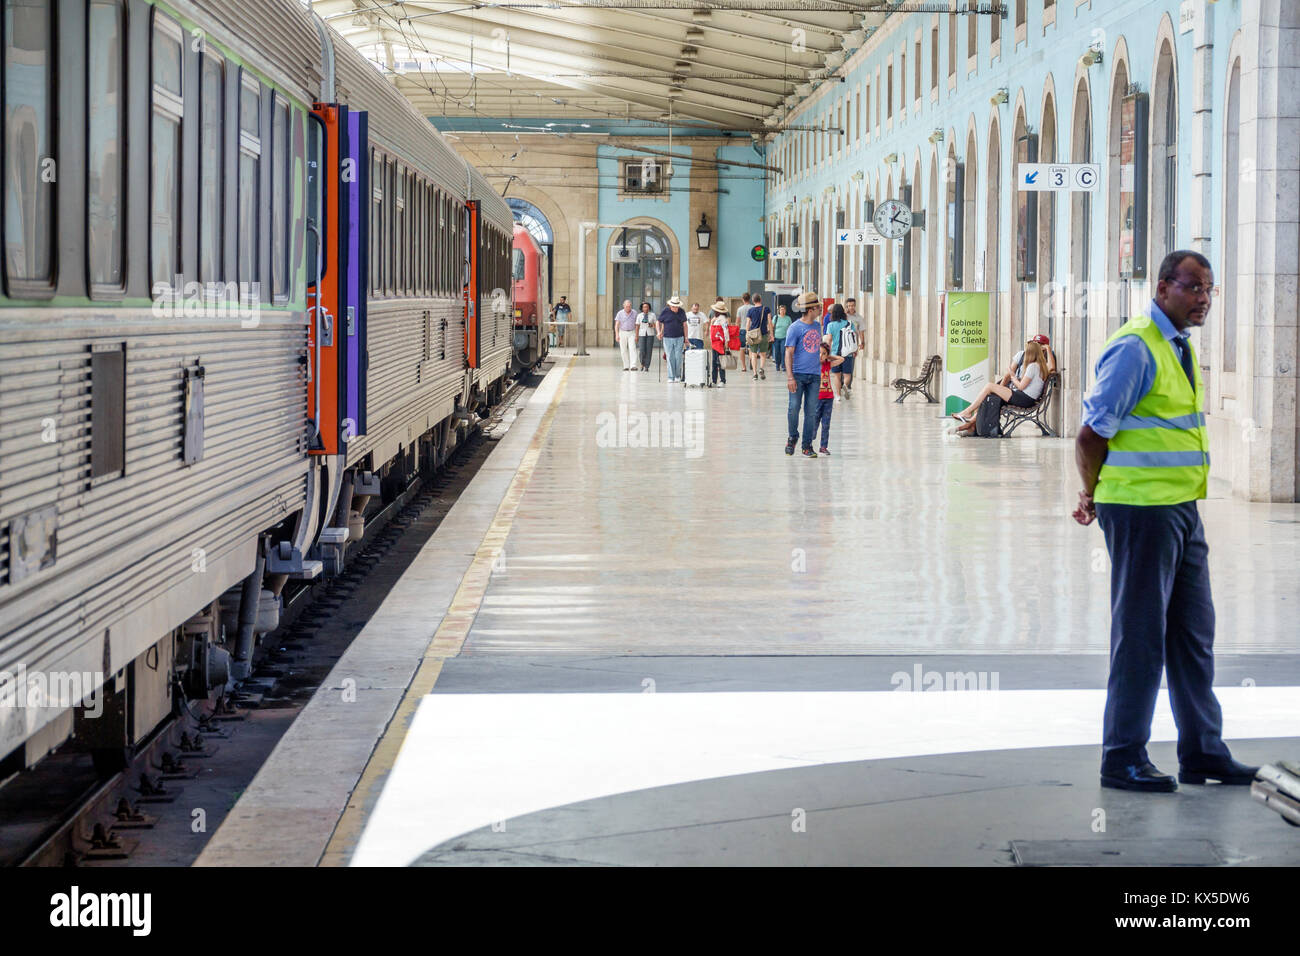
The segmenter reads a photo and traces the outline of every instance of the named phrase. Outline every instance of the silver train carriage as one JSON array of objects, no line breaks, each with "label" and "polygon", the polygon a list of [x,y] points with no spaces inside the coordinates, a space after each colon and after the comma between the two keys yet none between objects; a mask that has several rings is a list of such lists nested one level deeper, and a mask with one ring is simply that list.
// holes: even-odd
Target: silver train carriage
[{"label": "silver train carriage", "polygon": [[113,769],[184,700],[207,696],[248,672],[255,637],[276,625],[286,584],[336,570],[363,529],[367,503],[401,492],[417,468],[440,464],[481,410],[501,396],[510,353],[508,284],[511,217],[505,204],[373,67],[296,0],[87,0],[3,0],[3,296],[0,300],[0,781],[69,739]]}]

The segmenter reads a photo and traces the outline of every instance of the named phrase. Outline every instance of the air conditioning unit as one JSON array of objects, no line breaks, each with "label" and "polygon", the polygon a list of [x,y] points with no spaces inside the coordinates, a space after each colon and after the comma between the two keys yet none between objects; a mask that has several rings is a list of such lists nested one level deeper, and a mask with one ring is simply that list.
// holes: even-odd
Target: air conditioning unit
[{"label": "air conditioning unit", "polygon": [[626,192],[647,193],[662,193],[665,189],[665,179],[667,171],[662,163],[652,160],[629,160],[624,167],[624,187]]}]

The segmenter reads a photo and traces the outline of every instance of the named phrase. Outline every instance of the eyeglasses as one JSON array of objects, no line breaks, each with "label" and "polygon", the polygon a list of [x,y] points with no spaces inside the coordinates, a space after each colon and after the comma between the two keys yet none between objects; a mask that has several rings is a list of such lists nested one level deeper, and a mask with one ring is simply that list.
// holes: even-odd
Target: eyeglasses
[{"label": "eyeglasses", "polygon": [[1216,286],[1205,287],[1198,283],[1194,284],[1189,284],[1175,278],[1171,278],[1166,280],[1176,284],[1194,296],[1198,296],[1204,293],[1211,298],[1217,298],[1220,294],[1220,287]]}]

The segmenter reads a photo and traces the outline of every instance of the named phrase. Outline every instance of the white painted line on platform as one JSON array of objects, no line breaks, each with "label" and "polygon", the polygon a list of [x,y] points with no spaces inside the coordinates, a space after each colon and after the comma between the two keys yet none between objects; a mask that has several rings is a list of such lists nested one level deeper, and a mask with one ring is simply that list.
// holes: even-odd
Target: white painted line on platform
[{"label": "white painted line on platform", "polygon": [[[768,692],[669,694],[432,694],[422,700],[398,758],[352,858],[352,865],[407,865],[432,848],[467,832],[521,815],[589,799],[696,780],[818,764],[962,752],[1081,745],[1099,745],[1105,694],[1104,689],[914,692]],[[1215,687],[1225,714],[1225,736],[1236,739],[1293,736],[1300,732],[1300,687]],[[1152,740],[1176,740],[1176,731],[1164,692],[1157,703]]]}]

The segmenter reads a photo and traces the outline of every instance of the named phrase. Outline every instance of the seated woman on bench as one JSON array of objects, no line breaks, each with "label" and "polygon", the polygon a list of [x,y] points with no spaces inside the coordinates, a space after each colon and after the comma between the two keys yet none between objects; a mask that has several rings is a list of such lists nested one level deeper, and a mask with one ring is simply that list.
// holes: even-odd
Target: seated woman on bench
[{"label": "seated woman on bench", "polygon": [[975,413],[988,395],[997,395],[1004,402],[1020,407],[1032,407],[1042,395],[1049,372],[1047,354],[1043,346],[1031,339],[1027,343],[1018,366],[1013,360],[1013,365],[998,383],[988,383],[968,406],[960,412],[953,413],[953,417],[964,423],[957,431],[973,430],[975,426]]}]

